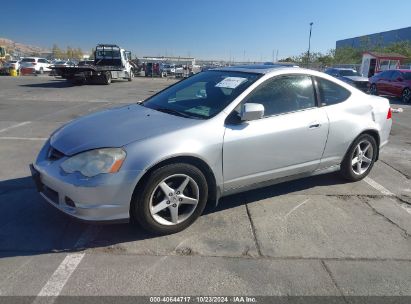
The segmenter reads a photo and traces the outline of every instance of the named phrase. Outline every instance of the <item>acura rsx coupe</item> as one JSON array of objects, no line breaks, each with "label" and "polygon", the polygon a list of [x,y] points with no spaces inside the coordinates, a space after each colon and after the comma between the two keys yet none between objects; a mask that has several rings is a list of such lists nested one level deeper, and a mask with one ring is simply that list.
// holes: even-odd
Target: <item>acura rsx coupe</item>
[{"label": "acura rsx coupe", "polygon": [[303,177],[338,171],[349,181],[358,181],[368,175],[379,155],[379,151],[388,141],[392,123],[390,106],[387,99],[365,94],[348,84],[324,73],[298,68],[265,66],[238,66],[205,71],[172,85],[142,102],[99,112],[71,121],[54,132],[41,150],[31,169],[38,191],[50,204],[67,214],[84,221],[110,221],[129,220],[156,234],[168,234],[178,232],[192,224],[201,214],[207,204],[217,204],[222,196]]}]

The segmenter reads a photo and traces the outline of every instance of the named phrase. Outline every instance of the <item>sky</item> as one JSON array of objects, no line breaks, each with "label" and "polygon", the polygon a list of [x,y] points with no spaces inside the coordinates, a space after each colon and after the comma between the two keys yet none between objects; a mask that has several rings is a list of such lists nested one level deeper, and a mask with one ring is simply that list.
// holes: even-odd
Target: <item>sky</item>
[{"label": "sky", "polygon": [[309,24],[313,22],[311,45],[311,52],[326,52],[334,47],[337,40],[410,26],[411,0],[397,0],[393,6],[387,0],[349,0],[339,1],[313,0],[309,1],[297,0],[290,1],[278,0],[167,0],[112,1],[114,0],[62,1],[57,0],[27,1],[14,0],[3,2],[0,23],[0,37],[12,39],[17,42],[50,48],[54,43],[63,48],[67,46],[78,47],[87,52],[98,43],[115,43],[139,56],[190,56],[199,59],[216,59],[240,61],[271,61],[276,58],[280,59],[301,54],[308,50]]}]

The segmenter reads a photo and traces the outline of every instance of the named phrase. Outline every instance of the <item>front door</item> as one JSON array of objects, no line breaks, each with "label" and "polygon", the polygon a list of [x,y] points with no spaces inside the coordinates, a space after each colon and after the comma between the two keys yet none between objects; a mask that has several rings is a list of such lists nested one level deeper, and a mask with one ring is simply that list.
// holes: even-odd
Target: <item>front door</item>
[{"label": "front door", "polygon": [[302,173],[314,171],[319,165],[326,141],[328,132],[328,120],[326,112],[322,108],[318,108],[315,97],[313,83],[311,77],[303,75],[291,75],[272,78],[265,82],[248,95],[242,103],[259,103],[265,106],[265,116],[261,119],[247,122],[227,124],[224,137],[223,158],[224,190],[228,191],[252,184]]}]

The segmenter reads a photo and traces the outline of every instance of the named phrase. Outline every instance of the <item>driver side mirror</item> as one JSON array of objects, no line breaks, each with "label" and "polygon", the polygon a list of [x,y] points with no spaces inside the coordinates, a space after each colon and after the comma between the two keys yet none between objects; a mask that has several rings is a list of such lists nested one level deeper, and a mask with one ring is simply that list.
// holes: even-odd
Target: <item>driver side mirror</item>
[{"label": "driver side mirror", "polygon": [[402,77],[398,77],[396,80],[399,82],[402,82],[403,80],[403,78]]},{"label": "driver side mirror", "polygon": [[254,103],[246,103],[242,105],[241,110],[240,117],[242,121],[249,121],[261,119],[264,115],[264,107],[262,104]]}]

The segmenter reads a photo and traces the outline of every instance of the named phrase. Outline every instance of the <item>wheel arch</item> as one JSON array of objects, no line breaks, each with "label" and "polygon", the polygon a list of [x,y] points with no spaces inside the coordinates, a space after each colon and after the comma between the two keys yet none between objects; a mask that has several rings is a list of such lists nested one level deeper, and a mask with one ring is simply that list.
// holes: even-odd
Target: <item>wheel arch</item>
[{"label": "wheel arch", "polygon": [[[172,164],[179,163],[183,163],[192,165],[199,169],[204,175],[206,179],[208,187],[208,199],[207,204],[212,204],[217,205],[219,196],[217,186],[216,179],[214,174],[209,165],[203,160],[197,157],[193,156],[176,156],[161,161],[153,165],[147,169],[144,174],[139,180],[136,185],[134,189],[132,197],[132,202],[139,191],[145,184],[147,179],[153,171],[161,167]],[[130,213],[133,206],[132,203],[130,206]]]},{"label": "wheel arch", "polygon": [[358,135],[358,136],[353,139],[347,150],[344,155],[344,158],[342,159],[346,159],[345,158],[352,147],[355,141],[362,135],[367,134],[371,136],[375,139],[377,146],[377,153],[375,161],[376,161],[380,158],[379,157],[380,137],[378,131],[373,129],[367,129],[363,131]]}]

